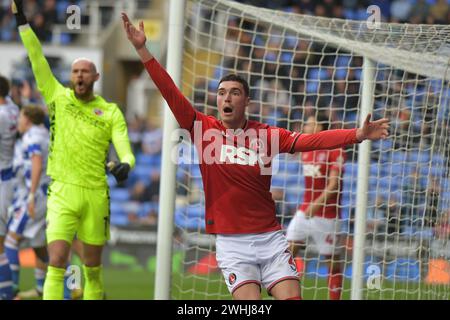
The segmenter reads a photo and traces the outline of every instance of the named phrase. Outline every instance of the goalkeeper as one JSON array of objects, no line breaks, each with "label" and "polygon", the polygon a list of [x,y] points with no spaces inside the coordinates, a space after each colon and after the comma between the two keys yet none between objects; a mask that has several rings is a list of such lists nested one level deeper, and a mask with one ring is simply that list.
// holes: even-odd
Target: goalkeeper
[{"label": "goalkeeper", "polygon": [[130,168],[134,166],[135,159],[131,151],[125,119],[116,104],[106,102],[103,98],[93,93],[93,85],[99,78],[95,65],[89,60],[82,58],[73,61],[71,72],[71,89],[63,87],[54,76],[42,52],[41,44],[33,31],[30,27],[24,14],[22,0],[13,0],[12,9],[16,19],[22,41],[27,50],[39,91],[43,96],[49,109],[51,137],[47,172],[52,180],[48,190],[47,215],[47,237],[49,257],[49,264],[42,299],[63,299],[64,285],[63,281],[72,241],[76,235],[83,245],[83,271],[85,280],[84,299],[103,299],[103,285],[101,259],[103,246],[109,237],[109,193],[105,171],[105,167],[110,141],[113,143],[121,162],[109,169],[119,182],[127,179]]}]

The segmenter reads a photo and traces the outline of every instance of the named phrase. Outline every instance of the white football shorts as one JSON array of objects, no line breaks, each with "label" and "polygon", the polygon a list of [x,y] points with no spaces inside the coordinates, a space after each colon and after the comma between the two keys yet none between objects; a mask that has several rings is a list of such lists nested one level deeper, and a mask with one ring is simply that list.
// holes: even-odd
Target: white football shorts
[{"label": "white football shorts", "polygon": [[234,234],[230,235],[218,234],[216,238],[216,257],[218,265],[222,272],[231,295],[238,288],[245,284],[251,283],[255,283],[266,288],[269,294],[274,285],[284,280],[290,279],[299,280],[299,276],[287,241],[282,230],[278,231],[256,234]]},{"label": "white football shorts", "polygon": [[338,242],[339,223],[338,219],[332,219],[314,216],[310,218],[306,218],[304,213],[299,210],[291,220],[287,229],[286,235],[287,241],[300,242],[305,242],[308,238],[312,238],[318,249],[320,255],[332,255]]},{"label": "white football shorts", "polygon": [[12,203],[14,191],[14,184],[12,179],[7,181],[0,181],[0,236],[5,236],[7,231],[8,213],[8,208]]}]

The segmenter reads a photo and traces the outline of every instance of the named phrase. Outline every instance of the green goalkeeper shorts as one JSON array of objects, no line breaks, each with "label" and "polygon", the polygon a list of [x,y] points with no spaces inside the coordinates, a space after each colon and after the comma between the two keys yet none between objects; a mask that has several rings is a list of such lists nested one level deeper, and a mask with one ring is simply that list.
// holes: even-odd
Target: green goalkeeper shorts
[{"label": "green goalkeeper shorts", "polygon": [[48,243],[58,240],[64,240],[71,244],[75,234],[80,241],[87,244],[94,245],[104,245],[109,238],[109,222],[110,218],[109,201],[109,189],[91,189],[75,185],[62,183],[54,180],[48,188],[47,217],[47,227],[46,234]]}]

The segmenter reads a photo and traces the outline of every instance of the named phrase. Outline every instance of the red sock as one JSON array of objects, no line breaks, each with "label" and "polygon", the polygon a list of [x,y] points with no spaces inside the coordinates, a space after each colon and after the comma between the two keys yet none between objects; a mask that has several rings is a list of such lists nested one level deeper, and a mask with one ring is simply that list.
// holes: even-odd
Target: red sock
[{"label": "red sock", "polygon": [[329,296],[330,300],[340,300],[342,287],[342,283],[343,275],[342,275],[340,266],[334,266],[330,272],[329,278],[328,280]]}]

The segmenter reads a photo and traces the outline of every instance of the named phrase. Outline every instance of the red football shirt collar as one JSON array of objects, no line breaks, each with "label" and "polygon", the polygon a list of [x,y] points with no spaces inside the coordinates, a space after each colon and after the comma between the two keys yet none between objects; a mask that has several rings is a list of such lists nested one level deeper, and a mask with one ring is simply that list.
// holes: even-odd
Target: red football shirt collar
[{"label": "red football shirt collar", "polygon": [[[248,127],[248,120],[247,118],[243,127],[244,128],[239,128],[235,130],[233,136],[238,136],[246,131]],[[225,128],[222,122],[222,120],[221,120],[217,123],[219,123],[219,127],[223,136],[226,136],[227,132],[227,130],[232,130],[230,129]]]}]

